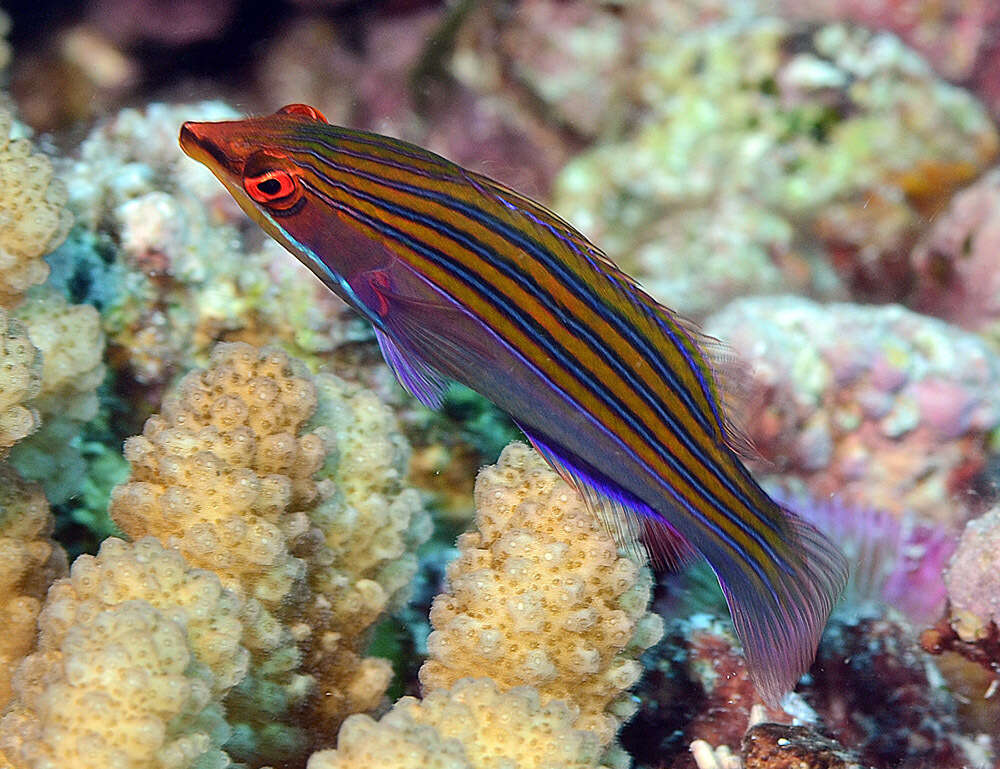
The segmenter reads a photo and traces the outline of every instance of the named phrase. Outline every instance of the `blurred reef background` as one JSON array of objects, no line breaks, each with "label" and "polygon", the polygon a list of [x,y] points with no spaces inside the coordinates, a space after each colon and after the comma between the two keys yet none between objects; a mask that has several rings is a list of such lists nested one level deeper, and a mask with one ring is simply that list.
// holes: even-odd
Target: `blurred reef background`
[{"label": "blurred reef background", "polygon": [[[293,0],[265,5],[247,0],[40,0],[2,3],[0,67],[0,769],[316,769],[809,768],[998,769],[1000,760],[1000,8],[994,0]],[[777,710],[757,702],[720,591],[705,568],[658,576],[626,555],[500,412],[470,391],[453,388],[438,414],[405,395],[381,360],[372,331],[241,213],[220,183],[176,146],[180,123],[271,112],[291,101],[313,104],[332,121],[409,139],[540,199],[579,228],[655,296],[729,344],[746,364],[744,422],[762,458],[751,468],[773,493],[831,534],[855,565],[851,583],[831,621],[813,667]]]}]

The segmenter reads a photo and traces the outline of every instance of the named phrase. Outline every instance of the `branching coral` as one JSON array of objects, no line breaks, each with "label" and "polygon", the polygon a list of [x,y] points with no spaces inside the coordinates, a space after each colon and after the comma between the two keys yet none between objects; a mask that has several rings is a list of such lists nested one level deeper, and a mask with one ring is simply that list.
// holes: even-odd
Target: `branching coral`
[{"label": "branching coral", "polygon": [[646,613],[651,583],[649,571],[617,553],[615,542],[575,491],[550,470],[533,451],[521,443],[506,447],[497,465],[483,470],[476,481],[476,530],[462,535],[458,540],[459,556],[448,568],[447,589],[436,598],[430,614],[434,629],[428,641],[429,658],[419,673],[425,692],[446,688],[465,676],[490,676],[503,690],[522,685],[536,686],[544,702],[557,699],[574,703],[581,710],[575,727],[595,732],[603,746],[611,743],[622,721],[635,711],[627,692],[642,673],[636,656],[658,640],[663,630],[659,616]]},{"label": "branching coral", "polygon": [[[430,536],[431,523],[416,490],[405,485],[410,450],[393,413],[370,392],[327,374],[316,377],[319,407],[311,422],[328,447],[327,463],[317,476],[321,502],[308,513],[312,524],[323,539],[306,557],[312,600],[304,612],[313,631],[305,664],[318,681],[313,717],[330,730],[348,714],[375,708],[392,675],[387,661],[375,658],[360,659],[366,637],[364,632],[384,611],[399,608],[406,599],[417,567],[415,549]],[[310,547],[301,545],[296,552],[304,555]]]},{"label": "branching coral", "polygon": [[96,390],[105,376],[105,367],[102,361],[105,348],[98,311],[90,304],[69,305],[59,293],[43,289],[33,289],[15,315],[25,326],[32,343],[40,350],[42,363],[40,392],[29,403],[41,415],[41,428],[15,448],[11,459],[25,477],[42,482],[51,503],[61,503],[78,493],[83,486],[87,468],[78,446],[81,425],[97,416],[99,404]]},{"label": "branching coral", "polygon": [[[251,676],[240,685],[243,698],[234,709],[233,722],[246,724],[238,734],[254,733],[268,722],[286,719],[292,703],[302,700],[311,684],[295,674],[302,659],[286,619],[293,606],[293,589],[305,578],[305,563],[291,554],[289,540],[308,531],[308,521],[301,509],[315,500],[317,492],[311,476],[320,466],[325,448],[317,435],[297,436],[316,404],[315,387],[285,355],[276,351],[261,353],[245,344],[217,346],[209,369],[188,374],[164,401],[162,414],[148,419],[142,436],[127,439],[124,452],[132,467],[132,478],[112,492],[111,516],[131,538],[154,534],[168,547],[176,549],[193,565],[216,572],[224,584],[246,599],[244,643],[255,657]],[[291,736],[271,734],[271,738],[287,749],[289,740],[304,748],[304,736],[290,726]]]},{"label": "branching coral", "polygon": [[324,448],[318,436],[296,437],[315,406],[315,389],[280,351],[261,354],[246,345],[220,345],[214,352],[211,368],[187,375],[164,401],[162,414],[149,418],[141,435],[125,441],[125,455],[132,467],[130,482],[114,490],[111,508],[112,518],[131,538],[152,534],[183,554],[193,565],[215,571],[227,586],[272,608],[278,606],[304,571],[304,565],[288,553],[287,533],[281,529],[289,506],[312,502],[317,492],[310,476],[319,468]]},{"label": "branching coral", "polygon": [[490,679],[462,679],[450,689],[435,690],[422,700],[404,696],[378,723],[363,714],[348,718],[338,736],[338,749],[319,752],[310,758],[308,769],[368,769],[373,766],[391,769],[540,769],[551,767],[578,769],[597,766],[600,749],[595,734],[573,728],[577,712],[561,700],[542,703],[537,691],[529,687],[518,687],[502,693]]},{"label": "branching coral", "polygon": [[0,242],[0,306],[13,306],[27,289],[44,281],[50,271],[42,257],[60,243],[68,231],[71,219],[66,207],[66,191],[62,183],[54,179],[52,165],[46,156],[34,152],[30,142],[25,138],[11,138],[13,122],[10,113],[0,105]]},{"label": "branching coral", "polygon": [[61,547],[49,539],[54,523],[48,504],[40,487],[26,482],[8,465],[0,464],[0,627],[4,628],[0,640],[0,712],[11,697],[10,678],[15,666],[30,650],[35,638],[35,625],[45,594],[53,580],[66,572],[66,557]]},{"label": "branching coral", "polygon": [[[46,428],[32,438],[34,449],[22,444],[18,449],[31,456],[16,462],[21,472],[32,479],[44,481],[51,502],[61,502],[80,490],[83,463],[72,444],[81,422],[92,419],[97,410],[96,388],[103,377],[102,353],[105,347],[96,310],[88,305],[70,306],[52,291],[44,294],[36,293],[18,313],[43,361],[40,392],[22,391],[36,397],[28,407],[12,408],[10,387],[17,391],[18,385],[1,381],[10,377],[0,374],[0,453],[39,427],[38,411]],[[18,306],[29,289],[43,282],[49,274],[49,265],[42,258],[59,245],[68,231],[73,217],[66,206],[68,194],[62,182],[54,177],[53,163],[45,156],[35,152],[27,138],[12,138],[19,133],[9,112],[0,105],[0,303],[0,308]],[[0,325],[6,331],[6,318],[1,318]]]},{"label": "branching coral", "polygon": [[50,591],[39,621],[38,649],[19,667],[14,680],[15,699],[0,723],[0,746],[16,769],[71,766],[81,769],[170,769],[226,767],[230,759],[219,749],[229,732],[219,700],[246,671],[247,651],[240,647],[239,599],[223,588],[215,575],[189,567],[179,554],[165,550],[155,539],[147,538],[133,544],[107,539],[97,557],[81,556],[74,563],[68,578],[58,581]]},{"label": "branching coral", "polygon": [[39,350],[33,345],[22,324],[9,316],[8,312],[0,306],[0,459],[6,455],[11,446],[37,429],[40,423],[38,412],[29,402],[40,391],[42,362]]},{"label": "branching coral", "polygon": [[16,316],[25,326],[32,342],[42,353],[41,391],[32,402],[44,416],[56,414],[79,421],[88,421],[94,417],[98,408],[96,390],[105,375],[105,367],[102,361],[104,350],[104,338],[97,309],[90,305],[69,305],[62,296],[52,292],[39,292],[32,294],[16,312]]},{"label": "branching coral", "polygon": [[407,450],[389,411],[368,395],[333,378],[313,380],[302,365],[276,350],[261,351],[242,343],[217,345],[210,368],[187,375],[164,401],[163,413],[148,419],[143,434],[126,441],[125,453],[132,466],[132,479],[112,492],[112,517],[130,537],[155,534],[195,565],[214,571],[246,600],[244,642],[254,656],[250,672],[226,703],[237,729],[231,749],[236,755],[283,761],[305,750],[310,739],[302,726],[329,732],[349,713],[373,707],[381,698],[392,674],[386,662],[360,659],[368,626],[399,596],[416,568],[412,550],[428,536],[428,520],[414,491],[404,487]]}]

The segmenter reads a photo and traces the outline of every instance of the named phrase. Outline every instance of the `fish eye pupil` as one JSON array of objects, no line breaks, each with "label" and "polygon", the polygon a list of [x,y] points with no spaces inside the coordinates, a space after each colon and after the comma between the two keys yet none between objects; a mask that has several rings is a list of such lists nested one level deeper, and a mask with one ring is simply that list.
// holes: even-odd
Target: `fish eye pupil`
[{"label": "fish eye pupil", "polygon": [[282,187],[281,183],[275,177],[269,177],[260,181],[257,186],[261,193],[268,196],[272,196],[276,195],[281,191]]}]

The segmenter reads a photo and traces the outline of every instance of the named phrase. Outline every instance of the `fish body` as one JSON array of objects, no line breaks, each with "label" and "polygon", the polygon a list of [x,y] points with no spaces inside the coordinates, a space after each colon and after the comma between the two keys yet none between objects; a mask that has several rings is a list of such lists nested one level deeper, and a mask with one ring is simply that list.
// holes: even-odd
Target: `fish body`
[{"label": "fish body", "polygon": [[270,116],[217,123],[185,123],[179,139],[185,152],[208,166],[252,218],[374,326],[384,357],[406,389],[427,405],[436,408],[450,379],[468,385],[510,414],[549,463],[580,490],[626,548],[641,540],[657,561],[674,566],[696,553],[706,558],[720,580],[758,691],[773,704],[810,665],[829,612],[847,577],[846,561],[822,534],[773,502],[739,460],[740,436],[727,415],[729,396],[713,342],[690,323],[653,300],[580,233],[547,209],[505,186],[414,145],[372,133],[330,125],[312,107],[294,104]]}]

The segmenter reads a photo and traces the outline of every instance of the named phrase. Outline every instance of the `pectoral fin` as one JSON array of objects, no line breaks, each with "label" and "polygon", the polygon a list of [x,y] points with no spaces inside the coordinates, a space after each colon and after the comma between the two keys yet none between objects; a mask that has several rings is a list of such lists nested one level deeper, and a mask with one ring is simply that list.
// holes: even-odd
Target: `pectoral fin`
[{"label": "pectoral fin", "polygon": [[395,374],[402,387],[426,407],[437,410],[441,406],[444,393],[450,384],[448,380],[414,353],[404,351],[385,331],[375,328],[376,337],[384,359]]},{"label": "pectoral fin", "polygon": [[362,273],[352,283],[359,299],[376,319],[377,337],[384,357],[404,388],[424,404],[435,408],[440,405],[442,395],[451,380],[475,367],[481,370],[489,367],[489,354],[482,340],[490,332],[466,311],[400,261],[386,267]]}]

